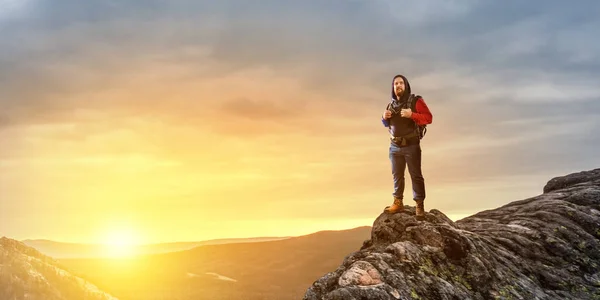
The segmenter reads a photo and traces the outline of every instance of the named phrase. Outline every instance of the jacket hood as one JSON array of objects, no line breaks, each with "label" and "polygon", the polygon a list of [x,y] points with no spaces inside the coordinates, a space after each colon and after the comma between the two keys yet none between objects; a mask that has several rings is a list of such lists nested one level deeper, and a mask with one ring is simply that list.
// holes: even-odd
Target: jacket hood
[{"label": "jacket hood", "polygon": [[[391,92],[392,99],[402,102],[406,102],[411,94],[411,88],[409,82],[405,76],[400,74],[396,74],[398,75],[395,75],[392,81]],[[405,90],[402,96],[402,99],[397,99],[393,83],[396,78],[398,78],[398,77],[402,78],[404,80],[405,86]]]}]

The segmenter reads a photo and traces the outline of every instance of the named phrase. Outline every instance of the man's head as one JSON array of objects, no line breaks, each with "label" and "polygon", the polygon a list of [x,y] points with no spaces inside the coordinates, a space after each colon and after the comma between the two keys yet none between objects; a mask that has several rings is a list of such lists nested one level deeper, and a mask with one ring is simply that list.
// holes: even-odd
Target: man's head
[{"label": "man's head", "polygon": [[402,101],[406,101],[410,95],[411,94],[411,90],[410,85],[408,81],[405,76],[399,74],[395,76],[394,76],[392,84],[392,98],[398,100]]}]

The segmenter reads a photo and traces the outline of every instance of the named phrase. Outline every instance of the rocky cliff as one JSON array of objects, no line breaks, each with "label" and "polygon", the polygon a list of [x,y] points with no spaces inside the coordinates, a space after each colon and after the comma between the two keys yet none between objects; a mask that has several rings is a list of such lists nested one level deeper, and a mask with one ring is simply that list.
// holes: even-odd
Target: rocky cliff
[{"label": "rocky cliff", "polygon": [[551,179],[546,185],[541,195],[507,204],[496,209],[481,212],[456,222],[452,221],[441,212],[434,209],[428,212],[424,221],[417,221],[414,216],[414,207],[405,206],[409,211],[391,215],[382,213],[374,222],[370,240],[365,241],[359,251],[352,253],[345,258],[341,266],[314,282],[305,293],[303,300],[367,299],[600,299],[600,168]]},{"label": "rocky cliff", "polygon": [[63,268],[53,259],[18,241],[2,237],[0,241],[0,300],[18,300],[23,299],[42,300],[118,300],[102,291],[83,279],[71,274]]}]

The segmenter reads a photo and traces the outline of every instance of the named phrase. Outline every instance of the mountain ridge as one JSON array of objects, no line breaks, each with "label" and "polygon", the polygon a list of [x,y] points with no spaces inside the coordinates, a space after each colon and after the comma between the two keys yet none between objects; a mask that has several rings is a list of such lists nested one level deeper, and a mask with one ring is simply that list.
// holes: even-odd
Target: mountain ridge
[{"label": "mountain ridge", "polygon": [[497,208],[483,211],[454,222],[440,211],[433,209],[426,213],[426,221],[416,220],[414,207],[405,206],[406,212],[394,214],[381,213],[374,222],[370,240],[365,241],[360,249],[347,255],[340,266],[319,278],[307,288],[303,300],[412,299],[583,299],[600,299],[600,168],[552,178],[545,185],[540,195],[512,202]]},{"label": "mountain ridge", "polygon": [[[63,242],[46,239],[26,239],[20,241],[26,245],[36,249],[43,253],[56,259],[67,258],[96,258],[111,257],[106,250],[108,246],[100,243],[79,243]],[[291,237],[252,237],[250,238],[228,238],[205,240],[201,241],[183,242],[151,243],[150,244],[132,245],[130,248],[135,255],[143,255],[164,253],[187,250],[199,246],[217,244],[242,243],[250,243],[266,241],[280,240],[289,238]]]}]

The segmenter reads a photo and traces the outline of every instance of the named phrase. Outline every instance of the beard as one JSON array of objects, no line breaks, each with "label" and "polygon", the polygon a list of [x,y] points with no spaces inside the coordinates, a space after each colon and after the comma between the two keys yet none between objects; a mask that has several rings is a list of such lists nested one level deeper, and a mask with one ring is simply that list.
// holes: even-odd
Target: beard
[{"label": "beard", "polygon": [[395,93],[398,99],[402,99],[401,98],[404,92],[404,90],[396,90]]}]

